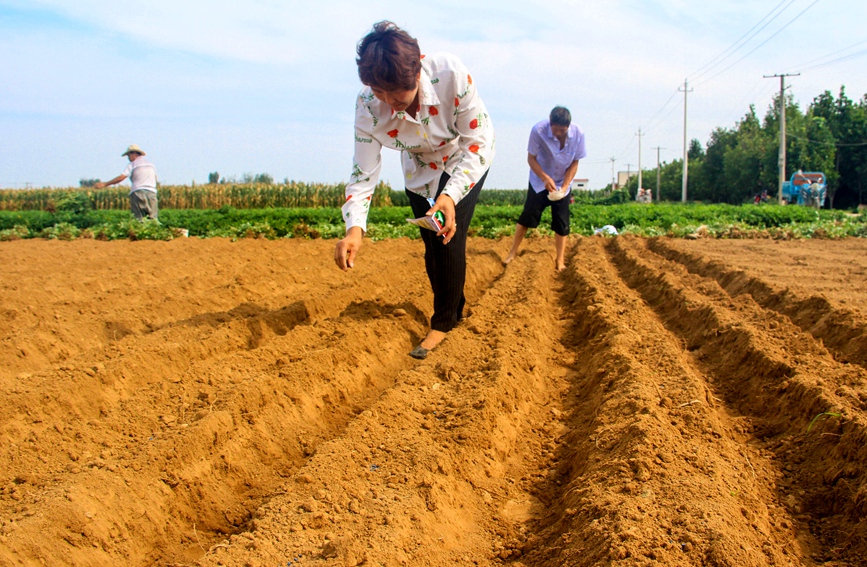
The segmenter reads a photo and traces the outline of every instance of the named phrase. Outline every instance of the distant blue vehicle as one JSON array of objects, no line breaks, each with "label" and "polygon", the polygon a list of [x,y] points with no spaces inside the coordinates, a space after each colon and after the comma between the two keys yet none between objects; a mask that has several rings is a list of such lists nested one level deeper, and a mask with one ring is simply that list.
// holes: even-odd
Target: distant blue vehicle
[{"label": "distant blue vehicle", "polygon": [[784,200],[789,204],[794,204],[811,206],[817,209],[824,207],[826,196],[826,176],[821,172],[806,172],[798,171],[792,175],[791,180],[783,183],[782,191]]}]

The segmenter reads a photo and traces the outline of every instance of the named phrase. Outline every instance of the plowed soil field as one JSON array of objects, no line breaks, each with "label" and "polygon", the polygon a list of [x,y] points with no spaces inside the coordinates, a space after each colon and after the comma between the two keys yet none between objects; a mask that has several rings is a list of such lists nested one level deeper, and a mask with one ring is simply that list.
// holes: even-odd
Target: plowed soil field
[{"label": "plowed soil field", "polygon": [[469,240],[468,317],[422,362],[406,356],[424,335],[432,301],[418,240],[367,241],[353,270],[343,274],[332,263],[334,241],[181,239],[169,242],[21,241],[0,244],[0,565],[305,567],[310,566],[515,566],[668,565],[699,566],[858,566],[867,558],[867,241],[674,240],[619,237],[570,238],[567,271],[553,271],[553,241],[528,238],[517,260],[503,268],[509,241]]}]

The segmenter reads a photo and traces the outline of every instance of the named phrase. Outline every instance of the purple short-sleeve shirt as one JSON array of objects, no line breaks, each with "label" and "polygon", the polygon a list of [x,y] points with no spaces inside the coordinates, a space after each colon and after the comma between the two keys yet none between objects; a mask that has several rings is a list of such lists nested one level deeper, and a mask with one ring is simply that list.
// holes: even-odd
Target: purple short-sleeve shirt
[{"label": "purple short-sleeve shirt", "polygon": [[[558,187],[562,186],[566,171],[573,162],[584,158],[586,154],[584,132],[579,126],[573,123],[568,127],[566,143],[560,150],[560,142],[552,133],[549,120],[542,120],[532,128],[528,145],[528,153],[535,156],[543,171],[553,179]],[[546,190],[544,182],[531,170],[530,175],[530,184],[538,194]]]}]

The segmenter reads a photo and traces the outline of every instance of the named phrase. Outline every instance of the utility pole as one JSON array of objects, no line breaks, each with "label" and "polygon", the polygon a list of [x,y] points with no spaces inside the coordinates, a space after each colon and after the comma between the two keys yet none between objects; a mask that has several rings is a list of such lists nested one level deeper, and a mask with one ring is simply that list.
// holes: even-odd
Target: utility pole
[{"label": "utility pole", "polygon": [[642,177],[641,154],[641,139],[643,135],[640,127],[637,134],[638,138],[638,190],[641,190],[643,187]]},{"label": "utility pole", "polygon": [[657,147],[655,148],[650,148],[657,150],[657,170],[656,193],[656,201],[660,203],[660,181],[661,177],[660,162],[660,150],[667,148]]},{"label": "utility pole", "polygon": [[617,185],[615,173],[615,164],[616,158],[612,157],[608,159],[610,159],[612,166],[612,191],[616,189]]},{"label": "utility pole", "polygon": [[687,199],[688,167],[688,149],[687,126],[687,96],[688,92],[692,92],[695,89],[688,89],[688,82],[685,78],[684,86],[682,90],[679,88],[678,90],[684,93],[684,123],[683,146],[683,162],[682,185],[682,202],[686,203]]},{"label": "utility pole", "polygon": [[799,76],[800,72],[796,74],[786,74],[764,75],[763,78],[771,78],[780,77],[780,95],[779,99],[780,109],[780,142],[778,162],[779,175],[778,190],[778,200],[781,205],[783,202],[783,193],[782,189],[785,181],[786,167],[786,119],[785,110],[786,106],[785,101],[785,77],[790,76]]}]

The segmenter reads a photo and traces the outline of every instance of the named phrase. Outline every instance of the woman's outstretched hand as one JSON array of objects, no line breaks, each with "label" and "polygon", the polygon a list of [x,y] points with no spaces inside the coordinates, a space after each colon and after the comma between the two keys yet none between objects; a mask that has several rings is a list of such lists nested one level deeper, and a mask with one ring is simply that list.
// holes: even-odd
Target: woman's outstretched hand
[{"label": "woman's outstretched hand", "polygon": [[336,246],[334,258],[337,265],[341,270],[346,271],[354,266],[355,257],[362,244],[363,232],[360,227],[355,226],[348,229],[344,238],[339,241]]}]

